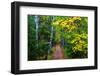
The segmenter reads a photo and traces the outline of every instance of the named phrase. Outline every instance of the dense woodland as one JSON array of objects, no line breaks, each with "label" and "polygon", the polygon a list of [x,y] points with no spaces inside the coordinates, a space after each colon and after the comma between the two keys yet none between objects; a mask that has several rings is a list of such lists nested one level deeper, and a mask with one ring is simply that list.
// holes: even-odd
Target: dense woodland
[{"label": "dense woodland", "polygon": [[28,15],[28,60],[44,60],[61,59],[66,59],[87,58],[88,56],[88,19],[87,17],[73,16],[54,16],[38,15]]}]

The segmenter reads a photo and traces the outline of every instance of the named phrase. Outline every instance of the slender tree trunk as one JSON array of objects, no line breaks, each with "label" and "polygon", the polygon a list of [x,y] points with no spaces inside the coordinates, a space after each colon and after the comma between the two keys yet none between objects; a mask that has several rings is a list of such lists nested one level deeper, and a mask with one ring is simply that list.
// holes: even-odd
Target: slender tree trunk
[{"label": "slender tree trunk", "polygon": [[39,22],[39,18],[36,14],[35,18],[36,30],[36,38],[37,44],[36,44],[38,48],[38,32]]}]

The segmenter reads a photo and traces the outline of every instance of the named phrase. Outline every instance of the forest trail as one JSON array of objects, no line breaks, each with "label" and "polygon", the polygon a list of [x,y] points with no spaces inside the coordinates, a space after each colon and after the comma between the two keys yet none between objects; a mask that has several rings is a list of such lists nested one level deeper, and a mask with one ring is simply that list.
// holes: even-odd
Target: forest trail
[{"label": "forest trail", "polygon": [[56,45],[54,48],[53,57],[53,59],[64,59],[64,53],[62,47],[60,45]]}]

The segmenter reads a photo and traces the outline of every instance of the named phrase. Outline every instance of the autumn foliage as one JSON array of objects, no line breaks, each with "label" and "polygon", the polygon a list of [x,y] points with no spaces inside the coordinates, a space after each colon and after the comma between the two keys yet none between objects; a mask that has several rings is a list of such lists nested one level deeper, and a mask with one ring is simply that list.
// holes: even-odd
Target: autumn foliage
[{"label": "autumn foliage", "polygon": [[[87,58],[88,56],[88,19],[87,17],[73,16],[48,16],[38,15],[37,17],[34,15],[28,15],[28,60],[46,60],[50,59],[48,60],[57,59],[70,59],[75,58],[73,59],[78,58]],[[36,19],[38,20],[36,23]]]}]

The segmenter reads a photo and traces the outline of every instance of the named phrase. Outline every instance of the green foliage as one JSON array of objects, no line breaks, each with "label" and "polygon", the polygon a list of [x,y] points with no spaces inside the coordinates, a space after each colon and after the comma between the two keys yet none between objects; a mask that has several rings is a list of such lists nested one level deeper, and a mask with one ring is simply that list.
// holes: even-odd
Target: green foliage
[{"label": "green foliage", "polygon": [[28,19],[28,60],[35,59],[35,55],[36,57],[38,53],[39,52],[35,50],[37,50],[36,45],[37,43],[35,39],[35,27],[34,16],[30,16],[29,14]]},{"label": "green foliage", "polygon": [[48,42],[50,39],[50,31],[49,26],[50,28],[49,24],[50,24],[48,17],[50,16],[39,16],[39,25],[38,29],[39,27],[38,32],[38,42],[36,39],[36,29],[35,16],[29,15],[28,18],[28,60],[42,60],[47,59],[47,55],[49,47]]},{"label": "green foliage", "polygon": [[56,28],[58,29],[56,30],[59,34],[58,33],[55,39],[57,38],[60,39],[58,38],[62,39],[59,37],[63,37],[66,43],[67,43],[64,48],[64,49],[66,52],[69,58],[86,58],[87,56],[87,48],[88,44],[87,37],[88,39],[87,34],[87,17],[68,17],[68,18],[56,20],[56,21],[51,24]]}]

